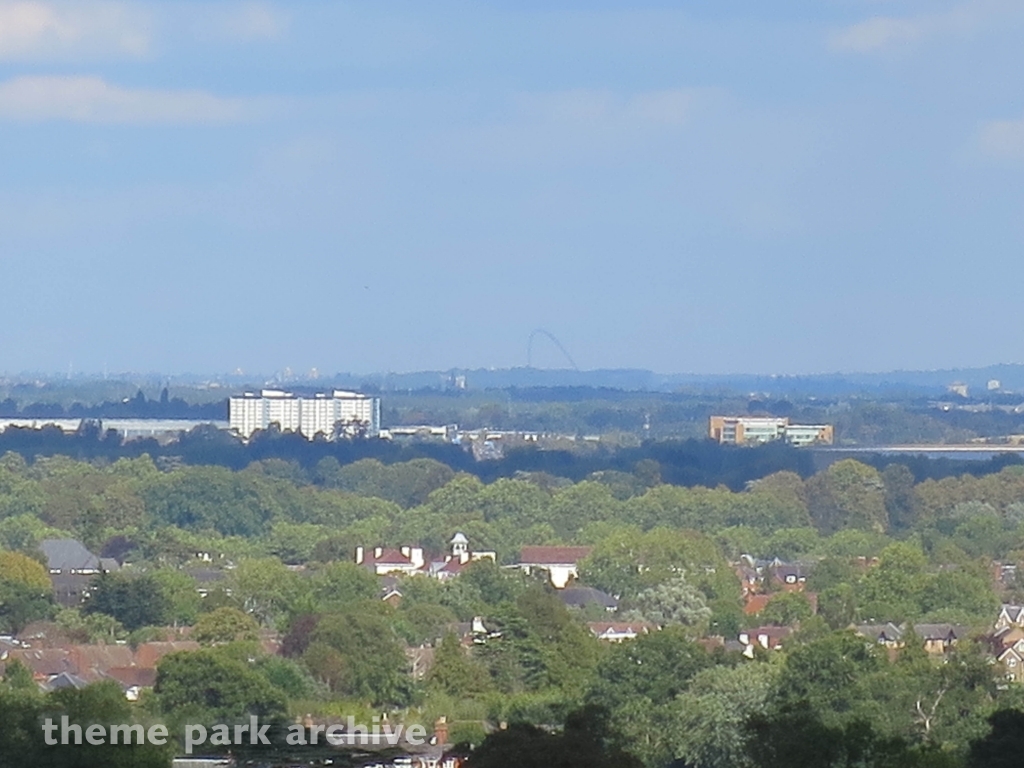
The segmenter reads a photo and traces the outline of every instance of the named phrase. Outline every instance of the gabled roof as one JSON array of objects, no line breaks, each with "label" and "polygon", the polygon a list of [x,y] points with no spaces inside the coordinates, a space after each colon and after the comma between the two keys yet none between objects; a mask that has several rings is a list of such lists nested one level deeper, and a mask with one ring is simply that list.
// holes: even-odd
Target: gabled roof
[{"label": "gabled roof", "polygon": [[945,640],[958,639],[969,635],[969,628],[964,626],[945,623],[943,624],[915,624],[913,627],[914,632],[923,640]]},{"label": "gabled roof", "polygon": [[196,651],[200,649],[199,643],[194,641],[171,641],[169,642],[157,642],[143,643],[136,648],[135,660],[136,666],[154,668],[162,657],[171,653],[182,651]]},{"label": "gabled roof", "polygon": [[9,660],[17,659],[30,669],[35,677],[52,677],[62,673],[76,671],[67,651],[63,649],[51,648],[49,649],[25,649],[10,651],[8,656]]},{"label": "gabled roof", "polygon": [[1004,616],[1012,623],[1017,624],[1024,623],[1024,606],[1009,604],[1003,604],[1001,607],[1000,616]]},{"label": "gabled roof", "polygon": [[124,688],[135,687],[146,688],[151,687],[155,684],[156,676],[156,670],[153,668],[130,666],[125,667],[114,667],[109,669],[104,672],[105,677],[115,680]]},{"label": "gabled roof", "polygon": [[88,550],[80,541],[73,539],[45,539],[40,543],[39,547],[47,559],[47,568],[51,571],[89,570],[96,571],[102,570],[99,558]]},{"label": "gabled roof", "polygon": [[654,626],[644,621],[638,622],[588,622],[587,627],[597,637],[608,634],[647,634]]},{"label": "gabled roof", "polygon": [[608,609],[616,609],[619,601],[614,597],[600,590],[590,587],[568,587],[560,591],[559,596],[566,605],[583,608],[589,605],[595,604]]},{"label": "gabled roof", "polygon": [[1003,650],[997,657],[997,661],[1002,662],[1009,658],[1014,658],[1019,661],[1024,659],[1024,657],[1012,645]]},{"label": "gabled roof", "polygon": [[442,566],[436,570],[436,574],[442,574],[454,576],[459,574],[469,562],[464,563],[455,558],[449,560]]},{"label": "gabled roof", "polygon": [[855,626],[855,631],[860,635],[875,642],[883,643],[886,642],[896,642],[902,639],[904,633],[903,629],[890,622],[883,624],[864,624]]},{"label": "gabled roof", "polygon": [[53,691],[68,688],[82,689],[87,686],[87,682],[81,678],[68,672],[62,672],[46,683],[45,686],[46,690]]},{"label": "gabled roof", "polygon": [[408,566],[412,565],[411,559],[398,550],[390,548],[386,548],[378,555],[375,556],[373,549],[366,553],[364,561],[365,564],[373,564],[396,565]]},{"label": "gabled roof", "polygon": [[581,546],[526,546],[521,549],[519,563],[525,565],[575,565],[581,560],[585,559],[593,551],[593,547]]},{"label": "gabled roof", "polygon": [[126,645],[114,645],[74,645],[68,649],[70,658],[79,674],[83,675],[88,671],[103,672],[111,668],[131,666],[134,662],[134,655],[131,648]]}]

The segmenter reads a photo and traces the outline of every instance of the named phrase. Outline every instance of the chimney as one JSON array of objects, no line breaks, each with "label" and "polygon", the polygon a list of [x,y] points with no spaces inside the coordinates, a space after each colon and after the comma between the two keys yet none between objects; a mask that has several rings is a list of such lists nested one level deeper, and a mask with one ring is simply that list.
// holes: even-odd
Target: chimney
[{"label": "chimney", "polygon": [[423,547],[410,547],[407,556],[409,557],[414,568],[419,569],[423,567],[425,562],[424,560]]},{"label": "chimney", "polygon": [[381,547],[376,547],[374,550],[374,557],[376,558],[380,558],[384,549]]},{"label": "chimney", "polygon": [[448,743],[448,724],[445,716],[441,716],[434,722],[434,737],[437,745],[444,745]]},{"label": "chimney", "polygon": [[357,565],[363,563],[364,559],[364,550],[362,546],[357,546],[355,552],[355,562]]}]

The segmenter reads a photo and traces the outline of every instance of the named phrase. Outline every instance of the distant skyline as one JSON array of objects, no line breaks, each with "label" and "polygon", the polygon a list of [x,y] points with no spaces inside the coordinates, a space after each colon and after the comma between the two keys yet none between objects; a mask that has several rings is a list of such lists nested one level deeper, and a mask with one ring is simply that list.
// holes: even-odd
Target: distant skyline
[{"label": "distant skyline", "polygon": [[[0,0],[0,372],[119,371],[411,371],[526,366],[528,336],[538,327],[553,333],[583,370],[625,368],[696,374],[874,372],[949,369],[1024,362],[1024,343],[1015,318],[1024,271],[1024,115],[1024,4],[1002,0],[796,0],[784,3],[563,0],[504,2],[46,2]],[[566,358],[552,341],[537,337],[532,356],[536,368],[561,367]]]}]

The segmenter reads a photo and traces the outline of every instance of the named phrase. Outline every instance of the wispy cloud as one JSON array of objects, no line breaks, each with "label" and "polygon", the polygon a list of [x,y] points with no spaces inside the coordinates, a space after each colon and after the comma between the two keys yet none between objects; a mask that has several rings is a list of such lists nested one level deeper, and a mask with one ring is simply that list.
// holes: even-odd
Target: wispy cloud
[{"label": "wispy cloud", "polygon": [[1019,3],[1008,3],[1003,0],[974,0],[941,12],[901,17],[889,16],[876,16],[833,32],[828,41],[832,50],[871,53],[896,50],[937,37],[967,35],[981,27],[1010,14],[1020,14],[1021,10]]},{"label": "wispy cloud", "polygon": [[229,36],[242,40],[269,39],[279,37],[288,29],[290,22],[289,16],[275,6],[265,2],[245,2],[224,10],[220,16],[223,28]]},{"label": "wispy cloud", "polygon": [[875,17],[853,25],[834,34],[830,40],[831,48],[838,50],[846,50],[864,53],[914,42],[926,35],[934,26],[934,18],[921,18],[905,19],[886,17]]},{"label": "wispy cloud", "polygon": [[61,121],[98,124],[211,124],[240,121],[259,116],[267,106],[251,99],[224,98],[200,90],[166,90],[126,88],[111,84],[98,77],[80,76],[65,77],[43,76],[23,76],[0,83],[0,120],[37,122],[42,121]]},{"label": "wispy cloud", "polygon": [[980,130],[978,137],[978,146],[982,153],[996,159],[1020,161],[1024,159],[1024,118],[1013,120],[996,120],[985,123]]},{"label": "wispy cloud", "polygon": [[72,3],[56,3],[0,0],[0,59],[19,60],[87,55],[140,57],[150,52],[152,19],[142,6],[120,3],[83,0]]}]

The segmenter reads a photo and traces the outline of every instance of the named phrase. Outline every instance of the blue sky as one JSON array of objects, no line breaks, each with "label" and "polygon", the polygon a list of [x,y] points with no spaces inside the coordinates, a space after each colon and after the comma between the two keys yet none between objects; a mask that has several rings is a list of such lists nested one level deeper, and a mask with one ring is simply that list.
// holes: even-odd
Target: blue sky
[{"label": "blue sky", "polygon": [[[1018,309],[1024,272],[1024,4],[999,0],[829,0],[681,2],[141,2],[0,2],[0,370],[271,371],[365,371],[525,365],[529,331],[543,327],[557,336],[582,368],[643,367],[665,372],[809,372],[930,368],[1024,361]],[[537,339],[534,364],[560,366],[558,349]]]}]

